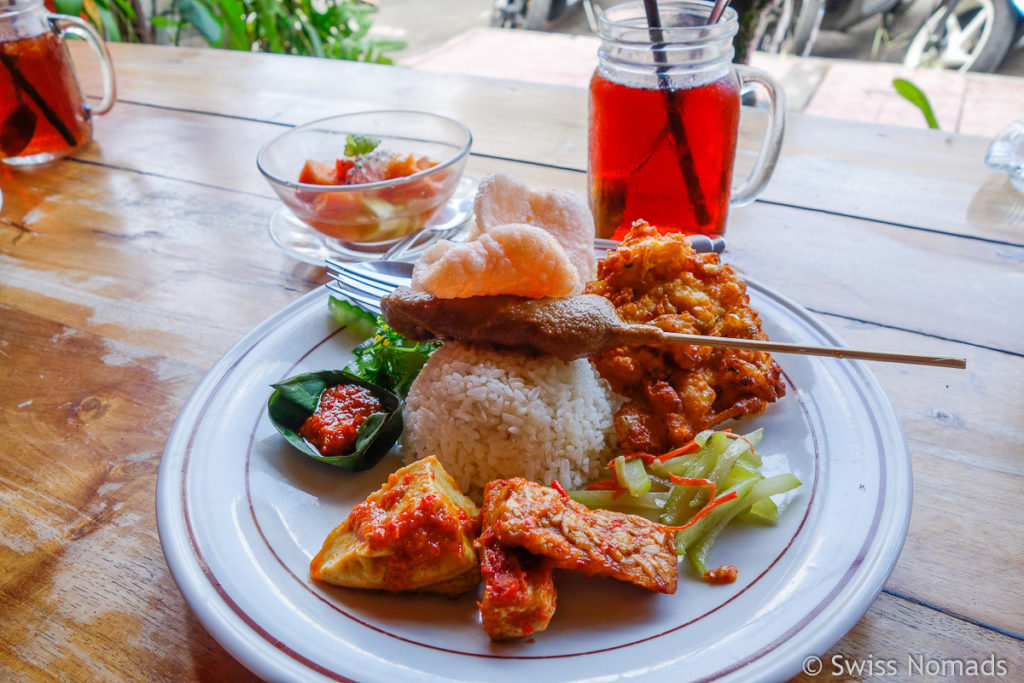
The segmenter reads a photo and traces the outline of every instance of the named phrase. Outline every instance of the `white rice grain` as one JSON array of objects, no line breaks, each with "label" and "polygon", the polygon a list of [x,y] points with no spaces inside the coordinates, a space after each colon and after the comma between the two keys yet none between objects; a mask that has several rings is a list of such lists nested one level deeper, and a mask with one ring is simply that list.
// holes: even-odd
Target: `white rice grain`
[{"label": "white rice grain", "polygon": [[566,489],[577,488],[603,476],[601,468],[610,460],[615,441],[613,415],[621,399],[615,396],[586,359],[567,362],[551,357],[536,357],[448,342],[433,354],[416,379],[406,399],[403,416],[405,424],[401,442],[406,463],[434,454],[467,494],[479,500],[487,481],[520,476],[546,485],[556,478]]}]

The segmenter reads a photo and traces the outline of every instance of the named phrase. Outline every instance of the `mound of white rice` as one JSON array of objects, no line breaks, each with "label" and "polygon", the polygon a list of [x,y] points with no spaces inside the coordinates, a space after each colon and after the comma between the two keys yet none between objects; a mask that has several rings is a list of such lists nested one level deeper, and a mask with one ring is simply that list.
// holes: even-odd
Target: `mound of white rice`
[{"label": "mound of white rice", "polygon": [[533,357],[484,349],[449,341],[434,353],[419,374],[407,397],[403,414],[405,425],[402,437],[403,457],[407,463],[434,454],[467,494],[479,501],[484,485],[493,479],[519,476],[547,485],[555,478],[567,489],[581,487],[590,481],[607,475],[600,470],[610,459],[614,438],[613,415],[618,406],[617,398],[585,358],[568,363],[552,357]]}]

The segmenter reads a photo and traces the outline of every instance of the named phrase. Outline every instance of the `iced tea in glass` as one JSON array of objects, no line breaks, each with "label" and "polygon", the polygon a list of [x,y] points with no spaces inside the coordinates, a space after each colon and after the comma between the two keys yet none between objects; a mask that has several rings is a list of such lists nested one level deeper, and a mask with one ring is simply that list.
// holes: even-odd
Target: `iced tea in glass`
[{"label": "iced tea in glass", "polygon": [[[109,58],[100,38],[89,25],[77,18],[48,13],[40,0],[0,0],[0,160],[12,165],[24,165],[46,162],[75,152],[90,140],[92,132],[90,115],[105,113],[112,105],[114,97],[113,76]],[[68,33],[84,37],[100,58],[105,93],[103,100],[95,107],[84,102],[70,57],[63,41]]]},{"label": "iced tea in glass", "polygon": [[[732,63],[736,15],[731,9],[715,25],[705,25],[711,2],[660,2],[661,30],[650,29],[642,2],[630,2],[610,8],[601,15],[599,65],[590,83],[588,162],[589,197],[599,237],[622,238],[634,221],[642,219],[664,231],[715,236],[723,234],[729,206],[752,201],[765,185],[777,159],[785,117],[781,89],[769,75]],[[769,95],[769,126],[757,165],[743,187],[733,190],[732,181],[740,113],[740,89],[747,82],[760,84]]]}]

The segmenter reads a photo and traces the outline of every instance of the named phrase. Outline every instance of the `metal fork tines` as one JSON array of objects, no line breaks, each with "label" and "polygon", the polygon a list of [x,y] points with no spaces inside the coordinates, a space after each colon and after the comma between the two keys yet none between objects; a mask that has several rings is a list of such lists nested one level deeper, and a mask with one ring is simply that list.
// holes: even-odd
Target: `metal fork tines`
[{"label": "metal fork tines", "polygon": [[356,262],[352,263],[328,259],[326,264],[332,278],[353,288],[372,294],[383,296],[389,293],[399,286],[408,286],[411,280],[413,264],[399,261],[385,261],[364,263]]},{"label": "metal fork tines", "polygon": [[346,262],[328,258],[326,263],[332,282],[328,283],[329,288],[368,310],[379,312],[379,300],[401,285],[409,285],[411,279],[412,263],[397,261],[385,261],[364,263],[356,262]]},{"label": "metal fork tines", "polygon": [[335,280],[351,288],[380,297],[388,294],[401,284],[408,284],[409,280],[398,282],[391,279],[384,279],[367,271],[355,268],[351,265],[342,265],[328,261],[329,275]]},{"label": "metal fork tines", "polygon": [[[407,261],[395,261],[385,260],[362,262],[349,262],[329,258],[326,262],[329,273],[333,280],[328,286],[334,291],[346,297],[367,310],[379,311],[379,299],[392,292],[397,286],[409,286],[414,265]],[[717,238],[712,239],[702,236],[690,237],[690,240],[697,252],[721,252],[724,248],[724,240]],[[616,246],[615,241],[595,239],[595,249],[599,256],[604,254],[607,250]]]},{"label": "metal fork tines", "polygon": [[337,280],[331,280],[326,284],[327,288],[343,297],[363,309],[376,314],[380,314],[380,297],[366,293],[362,291],[350,287]]}]

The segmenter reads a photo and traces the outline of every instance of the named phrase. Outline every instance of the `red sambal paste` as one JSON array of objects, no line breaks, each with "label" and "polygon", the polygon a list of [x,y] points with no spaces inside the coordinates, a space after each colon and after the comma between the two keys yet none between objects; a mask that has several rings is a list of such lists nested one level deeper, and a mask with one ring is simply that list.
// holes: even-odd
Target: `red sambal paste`
[{"label": "red sambal paste", "polygon": [[369,551],[388,551],[384,572],[384,585],[390,591],[410,590],[409,581],[415,568],[461,554],[464,541],[462,533],[475,533],[478,522],[477,518],[469,518],[464,511],[446,504],[438,494],[430,493],[411,503],[407,496],[412,478],[408,475],[400,481],[392,475],[389,479],[389,489],[377,500],[367,500],[355,506],[348,519],[358,539],[365,541]]},{"label": "red sambal paste", "polygon": [[299,433],[324,456],[333,456],[344,455],[354,450],[354,446],[359,428],[372,413],[384,411],[379,401],[368,389],[357,385],[343,384],[327,388],[321,395],[315,412],[304,421]]}]

